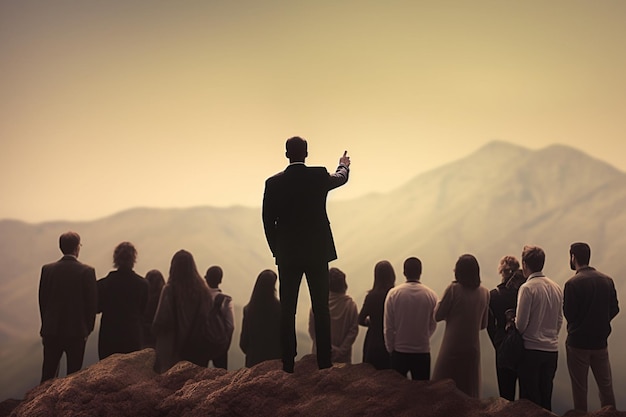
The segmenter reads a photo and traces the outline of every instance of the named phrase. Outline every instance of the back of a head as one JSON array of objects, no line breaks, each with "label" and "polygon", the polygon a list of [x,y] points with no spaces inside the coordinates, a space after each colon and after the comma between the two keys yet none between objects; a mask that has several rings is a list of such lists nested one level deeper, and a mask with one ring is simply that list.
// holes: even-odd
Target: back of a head
[{"label": "back of a head", "polygon": [[465,254],[460,256],[455,265],[455,275],[456,281],[465,287],[470,288],[476,288],[480,286],[480,268],[477,260],[472,254]]},{"label": "back of a head", "polygon": [[251,295],[250,302],[251,305],[265,305],[270,302],[277,300],[276,295],[276,287],[277,275],[273,270],[266,269],[259,274],[257,278]]},{"label": "back of a head", "polygon": [[212,266],[207,269],[205,276],[205,280],[210,288],[218,288],[222,281],[223,275],[223,269],[219,266]]},{"label": "back of a head", "polygon": [[303,162],[308,155],[307,144],[306,140],[300,137],[296,136],[288,139],[285,144],[286,150],[286,157],[292,161]]},{"label": "back of a head", "polygon": [[516,257],[511,255],[507,255],[503,257],[500,260],[498,268],[498,274],[501,274],[503,271],[508,270],[511,272],[515,272],[516,271],[520,268],[520,264]]},{"label": "back of a head", "polygon": [[336,293],[345,294],[348,288],[346,280],[346,275],[340,269],[336,268],[330,268],[329,273],[329,291]]},{"label": "back of a head", "polygon": [[390,262],[386,260],[378,262],[375,266],[374,273],[374,284],[372,290],[375,291],[381,291],[386,292],[390,289],[395,285],[395,278],[396,278],[394,269]]},{"label": "back of a head", "polygon": [[152,293],[160,293],[162,289],[165,284],[164,278],[162,274],[159,270],[154,269],[147,272],[145,278],[147,280],[149,287],[149,291]]},{"label": "back of a head", "polygon": [[77,232],[69,231],[62,234],[59,238],[59,247],[61,251],[64,255],[74,254],[79,246],[80,244],[80,237]]},{"label": "back of a head", "polygon": [[168,282],[177,283],[185,283],[197,280],[204,282],[199,275],[194,259],[191,253],[185,250],[178,250],[173,257],[171,261],[169,277]]},{"label": "back of a head", "polygon": [[545,263],[545,253],[541,247],[531,245],[527,245],[523,247],[522,257],[522,261],[526,266],[531,273],[538,272],[542,271]]},{"label": "back of a head", "polygon": [[404,261],[403,268],[404,274],[407,280],[416,281],[420,279],[422,272],[422,264],[421,260],[416,257],[409,257]]},{"label": "back of a head", "polygon": [[119,269],[132,270],[136,262],[137,254],[136,249],[132,243],[128,242],[123,242],[118,244],[114,251],[113,256],[113,263],[115,267]]},{"label": "back of a head", "polygon": [[574,255],[575,258],[579,265],[589,265],[591,255],[591,251],[590,247],[587,243],[581,242],[575,242],[570,247],[570,255]]}]

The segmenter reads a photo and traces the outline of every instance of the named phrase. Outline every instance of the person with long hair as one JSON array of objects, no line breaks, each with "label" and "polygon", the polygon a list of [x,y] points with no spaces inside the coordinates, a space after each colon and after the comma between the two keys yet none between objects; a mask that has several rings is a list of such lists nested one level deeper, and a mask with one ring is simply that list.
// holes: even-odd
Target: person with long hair
[{"label": "person with long hair", "polygon": [[390,369],[390,355],[385,346],[383,330],[384,306],[386,296],[390,289],[394,287],[396,278],[394,269],[390,262],[386,260],[382,260],[375,265],[374,272],[374,281],[372,289],[367,294],[357,320],[361,326],[367,327],[363,348],[363,362],[371,364],[377,369]]},{"label": "person with long hair", "polygon": [[111,272],[104,278],[97,281],[98,299],[98,312],[102,314],[99,334],[98,349],[99,359],[103,359],[115,353],[128,353],[142,349],[143,345],[142,336],[143,315],[146,307],[148,296],[148,285],[144,278],[134,272],[133,268],[136,262],[137,250],[131,242],[121,242],[115,249],[113,255],[113,264],[117,269]]},{"label": "person with long hair", "polygon": [[240,347],[245,355],[245,367],[251,367],[266,360],[281,359],[280,322],[281,306],[276,294],[276,287],[277,275],[274,271],[267,269],[258,274],[249,302],[243,309],[243,318],[240,339]]},{"label": "person with long hair", "polygon": [[454,380],[458,388],[469,396],[478,398],[480,394],[481,377],[480,370],[480,353],[479,332],[486,328],[488,319],[489,290],[481,285],[479,263],[473,255],[465,254],[457,260],[454,272],[456,278],[446,289],[435,310],[435,320],[447,322],[443,339],[433,373],[433,380],[439,380],[449,378]]},{"label": "person with long hair", "polygon": [[208,361],[206,353],[194,348],[189,342],[195,320],[203,318],[212,307],[212,303],[207,284],[198,272],[195,261],[191,253],[185,250],[180,250],[172,257],[168,280],[162,291],[161,296],[153,322],[152,329],[156,339],[156,358],[154,368],[156,372],[161,373],[166,371],[179,361],[186,360],[205,367]]},{"label": "person with long hair", "polygon": [[152,331],[152,325],[162,290],[165,284],[165,280],[162,273],[158,270],[154,269],[147,272],[145,278],[148,284],[149,289],[148,292],[148,300],[144,311],[143,324],[143,347],[145,348],[149,347],[154,348],[155,346],[156,340]]}]

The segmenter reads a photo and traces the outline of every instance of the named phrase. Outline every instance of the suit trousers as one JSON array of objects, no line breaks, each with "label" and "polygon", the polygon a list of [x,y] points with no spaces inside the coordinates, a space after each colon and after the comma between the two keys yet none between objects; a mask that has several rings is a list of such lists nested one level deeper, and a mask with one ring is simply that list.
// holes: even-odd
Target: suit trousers
[{"label": "suit trousers", "polygon": [[394,351],[391,355],[391,367],[405,377],[410,371],[412,380],[429,380],[430,376],[431,358],[430,353],[406,353]]},{"label": "suit trousers", "polygon": [[519,382],[520,386],[520,398],[527,399],[551,412],[551,401],[553,389],[553,380],[556,373],[558,362],[558,352],[534,350],[525,349],[523,358],[518,369]]},{"label": "suit trousers", "polygon": [[602,407],[609,406],[615,407],[615,398],[612,383],[612,378],[610,362],[607,348],[592,350],[574,348],[566,344],[567,363],[571,381],[573,401],[575,410],[587,411],[587,397],[588,375],[589,368],[591,368],[598,387],[600,400]]},{"label": "suit trousers", "polygon": [[306,276],[315,324],[317,362],[320,369],[332,366],[331,357],[330,314],[328,301],[329,295],[329,274],[327,262],[316,262],[318,263],[295,264],[278,264],[280,286],[279,288],[281,307],[281,344],[283,365],[286,370],[293,366],[294,359],[297,354],[297,346],[295,324],[295,320],[299,290],[303,274]]},{"label": "suit trousers", "polygon": [[43,344],[43,356],[42,375],[41,382],[58,377],[60,364],[63,353],[66,353],[67,369],[67,375],[78,371],[82,368],[85,350],[86,338],[77,338],[67,339],[54,336],[44,336],[42,340]]}]

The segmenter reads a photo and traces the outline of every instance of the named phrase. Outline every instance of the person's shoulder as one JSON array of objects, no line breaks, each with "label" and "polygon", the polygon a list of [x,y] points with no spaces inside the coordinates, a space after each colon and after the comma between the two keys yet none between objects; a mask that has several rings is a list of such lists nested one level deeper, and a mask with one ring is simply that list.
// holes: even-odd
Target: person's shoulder
[{"label": "person's shoulder", "polygon": [[437,294],[434,290],[427,286],[422,284],[423,289],[425,294],[432,299],[438,299],[438,295]]},{"label": "person's shoulder", "polygon": [[277,181],[279,181],[283,176],[284,178],[285,171],[281,171],[267,178],[265,182],[267,184],[265,185],[270,185]]},{"label": "person's shoulder", "polygon": [[306,166],[308,175],[314,175],[322,177],[326,177],[329,175],[328,171],[325,167],[321,166]]},{"label": "person's shoulder", "polygon": [[[399,292],[404,284],[405,283],[401,284],[400,284],[393,287],[388,291],[385,297],[385,298],[389,299],[388,298],[392,297]],[[372,292],[369,293],[373,295],[371,296],[374,297],[376,296],[376,293]]]}]

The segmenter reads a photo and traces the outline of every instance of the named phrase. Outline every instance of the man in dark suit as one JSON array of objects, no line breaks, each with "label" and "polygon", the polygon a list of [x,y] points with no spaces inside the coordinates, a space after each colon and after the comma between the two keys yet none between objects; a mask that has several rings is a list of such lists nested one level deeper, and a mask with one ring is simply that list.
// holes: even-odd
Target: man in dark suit
[{"label": "man in dark suit", "polygon": [[315,323],[317,361],[320,369],[331,367],[330,318],[328,302],[329,286],[328,263],[337,257],[326,209],[326,199],[329,191],[347,183],[349,172],[350,159],[345,151],[334,174],[329,174],[324,167],[308,167],[303,163],[308,154],[306,141],[299,137],[292,137],[286,141],[286,156],[290,162],[289,166],[283,171],[266,180],[262,214],[266,238],[278,266],[280,285],[281,317],[281,338],[283,370],[292,374],[294,367],[294,359],[297,353],[296,348],[295,318],[299,288],[303,274],[305,274],[310,294]]},{"label": "man in dark suit", "polygon": [[81,247],[79,234],[73,232],[67,232],[60,236],[59,243],[63,256],[59,261],[43,266],[39,289],[39,303],[42,326],[40,332],[44,349],[44,354],[41,383],[58,376],[60,359],[65,351],[67,363],[67,375],[82,369],[86,341],[89,334],[93,331],[97,307],[97,289],[95,272],[93,268],[78,261],[77,257]]}]

